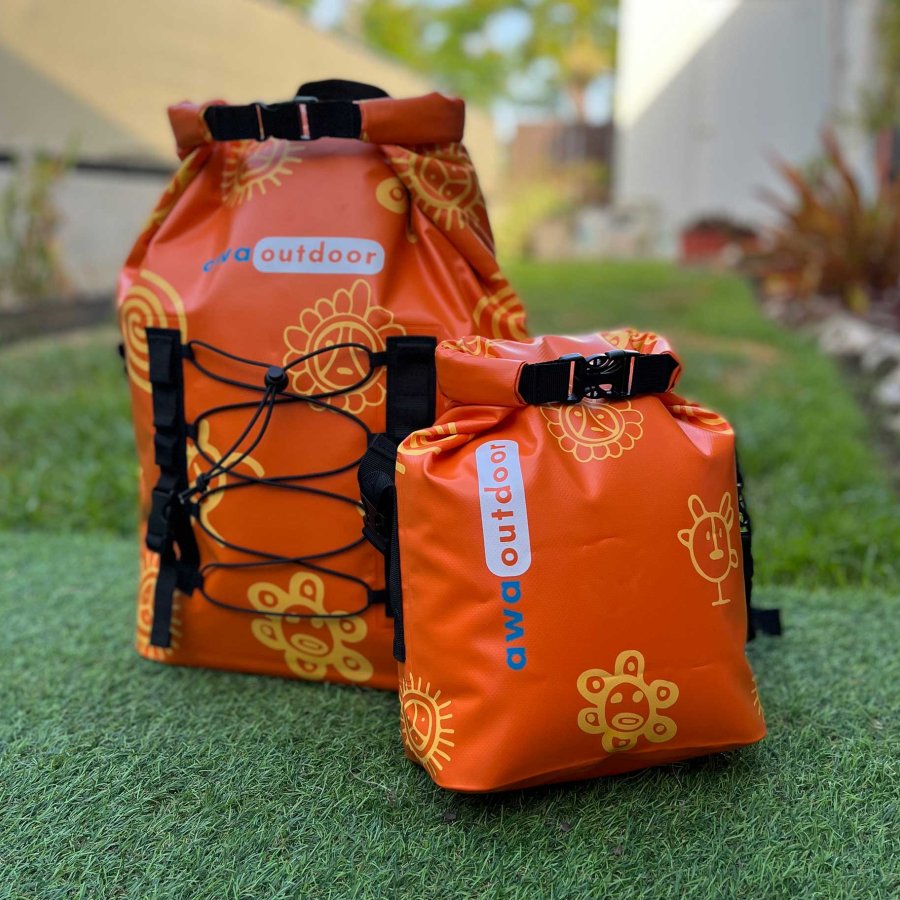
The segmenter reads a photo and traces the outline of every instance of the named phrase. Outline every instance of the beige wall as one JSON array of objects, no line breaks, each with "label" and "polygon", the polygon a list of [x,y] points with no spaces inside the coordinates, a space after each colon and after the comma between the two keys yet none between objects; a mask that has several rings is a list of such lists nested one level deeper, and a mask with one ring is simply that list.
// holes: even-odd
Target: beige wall
[{"label": "beige wall", "polygon": [[[10,57],[0,96],[0,136],[16,130],[19,139],[57,147],[73,134],[80,118],[85,122],[78,135],[83,152],[171,158],[172,143],[165,114],[166,105],[185,99],[200,101],[217,98],[237,103],[288,98],[302,81],[341,77],[375,83],[398,97],[428,92],[434,88],[425,80],[349,39],[315,30],[296,13],[274,0],[0,0],[0,54]],[[485,112],[470,107],[466,138],[487,189],[493,189],[497,176],[497,155],[492,124]],[[66,99],[56,105],[83,109],[83,116],[39,116],[27,114],[29,92],[45,96],[48,83]],[[8,95],[12,64],[21,70],[13,97]],[[13,127],[24,118],[28,129]]]},{"label": "beige wall", "polygon": [[[201,101],[218,98],[237,103],[288,99],[302,82],[338,77],[378,84],[394,96],[410,96],[434,90],[427,81],[349,39],[314,30],[295,12],[272,0],[0,0],[0,148],[62,150],[74,144],[80,156],[176,162],[166,112],[167,105],[186,99]],[[112,289],[118,267],[165,181],[157,179],[74,173],[57,192],[63,218],[62,241],[67,268],[78,288],[93,290]],[[488,196],[496,188],[499,170],[499,153],[490,116],[470,106],[467,112],[466,141]],[[0,168],[0,182],[8,175]]]}]

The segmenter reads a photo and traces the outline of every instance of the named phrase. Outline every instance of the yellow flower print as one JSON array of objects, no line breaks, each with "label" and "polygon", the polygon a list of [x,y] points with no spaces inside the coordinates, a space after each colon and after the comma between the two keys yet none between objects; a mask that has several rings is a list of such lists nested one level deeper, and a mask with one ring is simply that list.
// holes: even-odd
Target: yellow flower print
[{"label": "yellow flower print", "polygon": [[677,729],[676,722],[658,712],[673,705],[678,700],[679,690],[674,683],[663,680],[655,680],[649,683],[644,678],[644,657],[638,650],[627,650],[619,653],[613,673],[600,669],[590,669],[581,674],[577,682],[578,692],[593,705],[580,711],[578,718],[579,729],[587,733],[601,735],[601,745],[608,754],[634,749],[641,737],[653,743],[667,742],[675,736]]},{"label": "yellow flower print", "polygon": [[[264,645],[283,654],[289,669],[302,679],[323,680],[330,666],[349,681],[366,682],[373,674],[372,664],[360,653],[348,645],[362,641],[367,633],[367,624],[360,617],[332,618],[308,618],[271,615],[252,619],[251,628],[254,637]],[[294,611],[301,615],[318,614],[340,614],[342,610],[326,610],[324,603],[324,583],[315,573],[297,572],[291,577],[287,591],[273,583],[262,582],[252,585],[247,595],[253,608],[264,613],[288,613]]]}]

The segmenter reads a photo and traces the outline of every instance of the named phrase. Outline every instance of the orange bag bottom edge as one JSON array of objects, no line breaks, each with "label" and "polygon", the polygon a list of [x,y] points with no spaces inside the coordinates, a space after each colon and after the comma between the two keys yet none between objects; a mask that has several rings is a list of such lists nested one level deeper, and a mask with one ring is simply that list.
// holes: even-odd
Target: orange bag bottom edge
[{"label": "orange bag bottom edge", "polygon": [[151,662],[169,666],[196,669],[207,669],[244,675],[256,675],[266,677],[274,677],[306,684],[332,684],[349,687],[366,688],[397,693],[399,685],[397,677],[388,673],[376,673],[368,680],[362,683],[336,677],[320,678],[305,678],[285,670],[283,661],[274,658],[270,663],[258,657],[244,659],[203,654],[195,654],[189,659],[168,657],[162,649],[147,645],[142,642],[136,642],[135,649],[141,657]]},{"label": "orange bag bottom edge", "polygon": [[564,783],[572,783],[625,774],[647,769],[676,765],[682,762],[737,750],[754,745],[766,737],[767,730],[764,725],[758,737],[751,740],[727,743],[722,745],[680,749],[676,755],[670,752],[648,753],[639,758],[617,758],[613,755],[590,767],[579,767],[517,780],[501,785],[486,785],[454,783],[444,779],[435,779],[408,748],[404,748],[407,759],[422,770],[436,784],[445,790],[466,794],[477,794],[496,793]]}]

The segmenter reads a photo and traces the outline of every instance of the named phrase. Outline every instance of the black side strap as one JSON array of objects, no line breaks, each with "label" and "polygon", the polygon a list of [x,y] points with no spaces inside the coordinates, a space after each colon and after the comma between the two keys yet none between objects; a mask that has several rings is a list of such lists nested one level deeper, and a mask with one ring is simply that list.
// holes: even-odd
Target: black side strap
[{"label": "black side strap", "polygon": [[150,638],[151,646],[170,647],[173,594],[176,589],[190,594],[199,584],[199,553],[188,512],[178,495],[187,488],[186,431],[184,412],[184,390],[181,337],[177,329],[146,328],[149,358],[149,378],[152,388],[155,460],[160,470],[160,477],[152,493],[152,503],[147,525],[146,547],[160,556],[160,566],[155,588],[153,622]]},{"label": "black side strap", "polygon": [[204,118],[214,141],[229,141],[251,139],[261,141],[272,138],[300,141],[309,141],[327,137],[359,139],[361,130],[361,113],[356,102],[346,100],[320,101],[313,97],[306,97],[295,100],[272,104],[257,103],[231,106],[215,105],[206,108]]},{"label": "black side strap", "polygon": [[434,423],[436,390],[435,352],[437,344],[436,338],[428,336],[401,336],[387,338],[385,360],[387,373],[386,424],[385,433],[398,444],[414,431],[428,427]]},{"label": "black side strap", "polygon": [[403,621],[398,525],[396,512],[394,479],[398,444],[410,434],[433,424],[435,416],[436,381],[435,358],[436,341],[434,337],[403,336],[388,338],[384,354],[379,354],[376,361],[387,367],[386,433],[373,435],[359,466],[358,477],[364,510],[363,536],[385,556],[386,613],[394,620],[394,657],[401,662],[405,661],[405,645]]},{"label": "black side strap", "polygon": [[677,360],[669,354],[641,354],[635,351],[618,349],[586,358],[577,354],[568,355],[554,361],[523,365],[518,385],[518,393],[526,403],[535,404],[568,402],[573,403],[586,399],[621,399],[642,394],[667,392],[670,388],[672,377],[678,366]]},{"label": "black side strap", "polygon": [[754,640],[758,631],[768,635],[777,636],[782,633],[780,610],[776,608],[770,609],[757,608],[752,605],[752,593],[754,570],[754,563],[752,551],[752,523],[744,496],[744,482],[739,461],[736,455],[737,489],[739,525],[741,537],[748,628],[747,641]]},{"label": "black side strap", "polygon": [[358,471],[360,491],[365,513],[363,534],[385,557],[386,613],[394,620],[394,656],[400,662],[405,661],[405,641],[404,636],[398,529],[395,496],[395,471],[398,444],[385,434],[372,435],[368,450],[361,460]]}]

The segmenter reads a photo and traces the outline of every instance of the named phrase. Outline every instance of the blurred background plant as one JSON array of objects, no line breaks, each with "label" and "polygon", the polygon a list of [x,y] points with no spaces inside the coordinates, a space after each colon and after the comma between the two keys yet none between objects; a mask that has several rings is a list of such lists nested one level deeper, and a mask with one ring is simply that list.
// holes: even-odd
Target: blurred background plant
[{"label": "blurred background plant", "polygon": [[57,297],[66,290],[66,282],[57,242],[57,235],[60,218],[54,199],[54,190],[70,167],[70,157],[39,154],[29,159],[21,157],[13,159],[11,176],[0,194],[0,309],[40,303]]},{"label": "blurred background plant", "polygon": [[542,228],[561,222],[568,233],[570,219],[586,205],[606,202],[609,188],[609,169],[602,162],[582,161],[537,174],[536,177],[512,178],[499,198],[499,210],[494,219],[494,232],[499,255],[505,259],[526,259],[536,256],[536,241],[540,241]]},{"label": "blurred background plant", "polygon": [[768,232],[769,246],[766,251],[748,260],[749,269],[760,278],[763,293],[802,300],[815,296],[838,298],[847,310],[857,314],[867,314],[873,305],[896,303],[900,269],[900,182],[883,179],[874,197],[866,197],[858,178],[849,166],[834,133],[829,130],[822,135],[823,157],[804,169],[777,157],[773,162],[791,190],[791,197],[787,200],[767,189],[762,193],[779,213],[782,220]]},{"label": "blurred background plant", "polygon": [[[352,36],[434,80],[438,86],[485,105],[505,100],[524,106],[555,110],[566,107],[580,123],[588,120],[587,91],[600,76],[614,71],[618,0],[529,0],[471,0],[463,3],[444,0],[342,0],[328,4],[327,26]],[[313,14],[325,6],[315,0],[283,0],[289,5]]]},{"label": "blurred background plant", "polygon": [[[544,225],[550,234],[577,231],[576,211],[609,203],[611,126],[598,124],[591,94],[611,92],[617,39],[618,0],[469,0],[339,0],[325,5],[319,0],[282,0],[314,17],[327,6],[329,13],[323,22],[329,30],[356,39],[426,77],[439,88],[489,109],[511,143],[504,181],[493,199],[494,224],[500,255],[507,260],[532,256],[536,246],[559,243],[536,234]],[[608,107],[598,118],[609,120]]]}]

